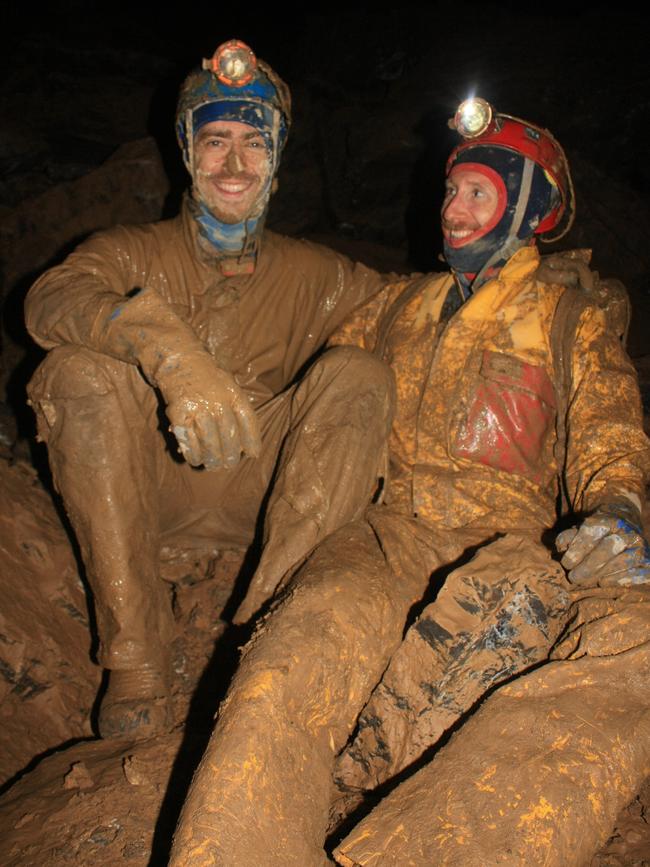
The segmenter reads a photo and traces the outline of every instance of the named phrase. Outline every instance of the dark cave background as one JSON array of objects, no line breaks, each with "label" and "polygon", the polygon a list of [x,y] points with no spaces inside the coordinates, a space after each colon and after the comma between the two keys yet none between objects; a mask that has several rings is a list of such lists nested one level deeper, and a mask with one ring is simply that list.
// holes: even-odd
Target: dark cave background
[{"label": "dark cave background", "polygon": [[[22,300],[30,282],[47,265],[59,260],[82,236],[113,221],[132,222],[175,214],[186,178],[174,137],[173,118],[177,90],[185,74],[227,38],[243,38],[290,83],[295,120],[280,171],[280,188],[273,201],[267,225],[279,231],[323,241],[384,270],[440,270],[438,214],[445,158],[456,138],[445,125],[460,100],[475,91],[505,111],[549,127],[564,146],[572,166],[578,201],[577,223],[559,247],[594,247],[594,266],[604,274],[623,279],[631,293],[636,313],[629,346],[632,356],[646,355],[650,224],[650,171],[646,157],[650,80],[645,33],[647,21],[617,5],[583,3],[549,7],[483,3],[377,4],[369,12],[339,3],[289,14],[280,6],[174,4],[164,9],[155,3],[58,1],[47,5],[3,4],[2,14],[0,165],[0,284],[5,303],[2,378],[15,414],[20,416],[24,382],[37,358],[22,325]],[[124,144],[147,137],[150,151],[161,156],[168,184],[144,175],[122,188],[120,206],[106,213],[106,190],[98,190],[94,217],[91,190],[68,205],[87,212],[81,224],[56,211],[57,239],[49,225],[47,244],[41,243],[53,189],[72,184],[102,165]]]}]

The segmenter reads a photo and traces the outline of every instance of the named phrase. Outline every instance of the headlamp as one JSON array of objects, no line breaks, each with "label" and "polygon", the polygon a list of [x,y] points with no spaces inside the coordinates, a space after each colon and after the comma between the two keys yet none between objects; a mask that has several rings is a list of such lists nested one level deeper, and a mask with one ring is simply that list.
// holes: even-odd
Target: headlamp
[{"label": "headlamp", "polygon": [[230,40],[217,48],[211,59],[203,59],[202,68],[213,72],[222,83],[234,87],[242,87],[249,83],[255,75],[257,64],[256,56],[250,47],[240,40]]},{"label": "headlamp", "polygon": [[493,118],[493,109],[487,101],[479,97],[471,97],[460,104],[450,125],[457,130],[462,137],[469,140],[479,137],[489,128]]}]

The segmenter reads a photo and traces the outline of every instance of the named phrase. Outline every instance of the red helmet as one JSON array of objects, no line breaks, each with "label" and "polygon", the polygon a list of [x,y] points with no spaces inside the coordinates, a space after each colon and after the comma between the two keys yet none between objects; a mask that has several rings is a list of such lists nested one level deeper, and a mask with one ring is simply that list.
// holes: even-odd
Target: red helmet
[{"label": "red helmet", "polygon": [[477,96],[462,102],[449,125],[457,130],[464,139],[452,152],[447,162],[447,175],[461,152],[470,148],[484,146],[495,146],[510,150],[529,158],[539,165],[560,193],[560,202],[544,218],[537,227],[536,234],[547,236],[541,239],[548,242],[557,240],[569,231],[575,215],[575,196],[568,163],[563,149],[550,132],[524,120],[507,115],[495,113],[489,103]]}]

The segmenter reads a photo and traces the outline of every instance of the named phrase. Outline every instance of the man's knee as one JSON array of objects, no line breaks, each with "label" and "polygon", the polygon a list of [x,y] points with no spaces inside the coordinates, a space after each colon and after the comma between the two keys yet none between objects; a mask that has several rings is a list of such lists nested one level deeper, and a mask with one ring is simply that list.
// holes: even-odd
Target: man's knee
[{"label": "man's knee", "polygon": [[382,643],[388,635],[401,634],[407,609],[399,583],[386,564],[372,531],[364,522],[355,522],[340,529],[320,545],[287,586],[275,610],[278,620],[295,621],[304,630],[306,638],[311,642],[315,639],[315,624],[321,637],[333,636],[335,641],[354,644]]},{"label": "man's knee", "polygon": [[389,366],[379,358],[360,348],[351,346],[337,346],[326,351],[316,362],[313,369],[321,375],[337,381],[342,390],[347,385],[352,390],[360,387],[366,389],[374,387],[390,395],[395,391],[394,376]]},{"label": "man's knee", "polygon": [[298,399],[312,402],[316,399],[315,406],[326,410],[327,418],[322,419],[324,424],[360,424],[363,430],[372,430],[379,424],[387,432],[391,423],[396,399],[394,375],[388,365],[368,352],[355,347],[342,346],[330,349],[317,360],[307,373],[299,389]]},{"label": "man's knee", "polygon": [[115,389],[117,381],[127,373],[119,368],[127,367],[122,363],[87,349],[70,345],[53,348],[37,369],[28,386],[28,394],[33,403],[43,400],[70,399],[106,394]]},{"label": "man's knee", "polygon": [[[65,406],[69,407],[68,418],[78,418],[98,415],[98,423],[103,423],[106,413],[115,419],[115,413],[125,410],[128,402],[141,412],[147,403],[147,391],[155,401],[154,393],[141,378],[137,368],[87,349],[68,345],[52,349],[35,372],[27,388],[29,402],[37,417],[39,439],[49,443],[51,434],[66,413]],[[109,397],[120,394],[119,408]]]},{"label": "man's knee", "polygon": [[537,632],[545,639],[553,638],[562,622],[569,602],[567,581],[562,567],[552,560],[548,551],[538,542],[525,536],[507,535],[480,549],[468,563],[453,571],[448,577],[436,603],[432,606],[454,626],[453,633],[479,627],[494,620],[496,631],[503,625],[504,641],[509,633],[508,624],[520,623],[522,627]]}]

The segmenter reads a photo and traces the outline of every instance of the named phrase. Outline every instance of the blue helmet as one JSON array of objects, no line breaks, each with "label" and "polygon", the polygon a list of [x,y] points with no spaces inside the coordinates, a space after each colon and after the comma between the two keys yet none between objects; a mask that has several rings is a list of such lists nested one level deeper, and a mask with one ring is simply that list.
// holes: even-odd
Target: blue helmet
[{"label": "blue helmet", "polygon": [[203,60],[202,69],[190,74],[182,85],[176,112],[176,132],[186,165],[191,172],[193,139],[202,126],[215,120],[236,121],[251,125],[263,135],[271,159],[272,175],[276,172],[291,122],[291,99],[288,87],[272,69],[256,56],[246,44],[238,40],[231,40],[218,47],[210,60]]}]

